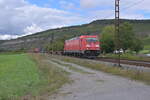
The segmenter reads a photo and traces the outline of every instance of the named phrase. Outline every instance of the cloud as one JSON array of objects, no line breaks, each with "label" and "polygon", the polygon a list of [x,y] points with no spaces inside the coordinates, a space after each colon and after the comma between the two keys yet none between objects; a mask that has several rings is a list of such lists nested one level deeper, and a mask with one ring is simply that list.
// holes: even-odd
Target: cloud
[{"label": "cloud", "polygon": [[75,3],[69,2],[63,0],[59,2],[62,8],[68,10],[72,9],[76,9],[75,5],[73,4]]},{"label": "cloud", "polygon": [[122,19],[144,19],[145,18],[144,15],[135,13],[131,12],[133,13],[123,13],[120,15]]},{"label": "cloud", "polygon": [[[129,6],[130,10],[150,10],[150,5],[149,7],[150,1],[148,0],[135,0],[137,1],[133,0],[124,0],[120,2],[122,3],[121,4],[122,8],[126,7],[125,8],[127,7],[128,8]],[[124,8],[124,10],[125,10],[125,9]]]},{"label": "cloud", "polygon": [[99,0],[80,0],[80,3],[81,7],[86,8],[90,8],[98,6],[100,2]]},{"label": "cloud", "polygon": [[[66,26],[75,25],[90,22],[93,20],[102,19],[114,18],[114,0],[72,0],[68,2],[68,0],[58,0],[60,1],[56,3],[60,6],[56,8],[40,7],[34,4],[27,2],[27,0],[0,0],[0,8],[1,6],[0,13],[0,39],[13,38],[19,36],[21,36],[45,30],[55,28]],[[147,18],[146,14],[147,15],[149,15],[150,11],[150,0],[122,0],[120,1],[121,11],[121,18],[138,19]],[[54,3],[54,0],[50,0],[53,1]]]},{"label": "cloud", "polygon": [[[98,19],[103,19],[114,18],[114,12],[115,14],[114,10],[115,6],[114,4],[114,0],[108,0],[110,1],[106,0],[80,0],[80,4],[83,9],[87,9],[86,10],[90,16],[87,17],[93,20]],[[132,19],[149,19],[145,16],[149,15],[150,11],[150,5],[149,7],[150,1],[150,0],[135,0],[137,1],[133,0],[120,0],[120,14],[121,12],[120,16],[121,18]]]},{"label": "cloud", "polygon": [[33,25],[26,27],[26,29],[24,29],[24,34],[25,32],[24,36],[27,35],[28,35],[38,32],[45,31],[43,29],[35,24],[31,24]]},{"label": "cloud", "polygon": [[[130,10],[134,10],[132,9],[137,10],[150,10],[150,5],[149,7],[150,1],[150,0],[120,0],[120,7],[122,8],[126,8],[127,7],[128,8],[129,7],[133,8]],[[100,8],[104,7],[108,8],[116,6],[113,4],[115,4],[115,0],[80,0],[80,6],[84,8],[92,8],[99,7]]]},{"label": "cloud", "polygon": [[7,40],[14,39],[20,37],[18,35],[14,35],[7,34],[3,35],[0,35],[0,40]]},{"label": "cloud", "polygon": [[93,18],[93,20],[98,19],[109,19],[114,18],[114,11],[112,10],[98,10],[90,12],[89,11],[89,15],[92,15],[88,17],[90,18],[89,19]]},{"label": "cloud", "polygon": [[[1,12],[0,21],[0,34],[8,34],[13,36],[16,35],[23,36],[21,35],[30,33],[31,34],[36,32],[45,30],[53,28],[61,27],[66,26],[77,24],[80,19],[80,21],[81,23],[84,19],[80,16],[74,14],[63,10],[60,10],[52,8],[40,7],[36,5],[31,4],[24,0],[0,0],[0,7],[1,5],[0,14]],[[10,38],[12,36],[5,35],[5,39],[6,37]]]},{"label": "cloud", "polygon": [[91,8],[100,7],[109,6],[113,6],[114,2],[114,0],[109,0],[109,3],[108,0],[80,0],[80,6],[84,8]]},{"label": "cloud", "polygon": [[121,5],[121,16],[122,18],[135,19],[149,19],[145,16],[149,15],[150,11],[150,5],[149,7],[150,1],[148,0],[135,0],[137,1],[133,0],[123,0],[120,5]]},{"label": "cloud", "polygon": [[39,27],[35,24],[31,24],[33,25],[26,27],[26,29],[24,29],[24,34],[19,35],[15,35],[7,34],[0,35],[0,40],[7,40],[14,39],[24,36],[30,35],[34,33],[44,31],[44,30]]}]

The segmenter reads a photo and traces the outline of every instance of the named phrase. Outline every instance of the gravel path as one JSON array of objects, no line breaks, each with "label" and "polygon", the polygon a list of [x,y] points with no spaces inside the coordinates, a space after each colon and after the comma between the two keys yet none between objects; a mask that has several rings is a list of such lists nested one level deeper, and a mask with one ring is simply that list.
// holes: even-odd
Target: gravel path
[{"label": "gravel path", "polygon": [[[69,63],[68,63],[55,59],[51,60],[46,60],[50,63],[52,63],[59,67],[63,68],[65,70],[70,73],[70,78],[74,81],[70,84],[67,84],[62,87],[57,94],[50,96],[48,100],[150,100],[150,86],[148,86],[142,83],[134,81],[124,78],[118,76],[110,75],[112,74],[107,74],[102,72],[89,69],[75,64]],[[82,71],[77,71],[80,70]]]}]

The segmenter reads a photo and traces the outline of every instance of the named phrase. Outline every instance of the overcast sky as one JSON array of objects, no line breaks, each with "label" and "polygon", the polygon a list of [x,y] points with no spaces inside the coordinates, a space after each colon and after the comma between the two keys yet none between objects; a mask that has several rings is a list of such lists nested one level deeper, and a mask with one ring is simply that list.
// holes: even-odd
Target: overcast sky
[{"label": "overcast sky", "polygon": [[[49,29],[61,27],[66,26],[77,25],[91,22],[91,21],[99,19],[103,19],[114,18],[114,0],[0,0],[0,39],[6,39],[15,38],[19,36],[22,36],[38,32]],[[121,18],[136,19],[149,19],[150,17],[150,0],[120,0],[121,4]]]}]

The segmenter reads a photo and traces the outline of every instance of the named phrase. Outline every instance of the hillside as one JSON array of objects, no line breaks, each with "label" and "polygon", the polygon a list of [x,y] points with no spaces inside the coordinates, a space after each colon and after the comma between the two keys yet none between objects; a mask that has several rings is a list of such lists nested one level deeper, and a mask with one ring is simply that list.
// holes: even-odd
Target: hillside
[{"label": "hillside", "polygon": [[[4,41],[0,43],[0,50],[14,50],[25,49],[38,48],[42,48],[49,43],[50,43],[52,36],[52,34],[54,34],[54,38],[55,40],[59,38],[64,38],[62,37],[69,38],[74,37],[83,34],[99,34],[101,33],[103,28],[108,25],[113,25],[114,21],[115,20],[98,20],[91,22],[92,23],[76,26],[66,27],[54,29],[49,30],[41,32],[31,35],[27,36],[12,40]],[[149,35],[150,35],[150,20],[121,20],[121,23],[125,22],[129,22],[129,23],[133,24],[133,26],[135,33],[141,37],[145,37]]]}]

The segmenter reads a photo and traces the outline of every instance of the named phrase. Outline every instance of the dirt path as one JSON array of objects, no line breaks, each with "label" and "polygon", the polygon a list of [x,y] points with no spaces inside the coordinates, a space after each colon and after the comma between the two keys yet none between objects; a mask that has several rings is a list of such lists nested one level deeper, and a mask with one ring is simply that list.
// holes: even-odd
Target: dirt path
[{"label": "dirt path", "polygon": [[50,96],[48,100],[150,100],[150,86],[148,86],[142,83],[134,81],[132,81],[128,79],[117,76],[112,75],[108,74],[98,71],[92,70],[81,66],[75,65],[77,64],[68,63],[55,59],[51,59],[53,60],[46,60],[50,63],[52,63],[58,66],[71,73],[70,76],[70,77],[73,81],[73,83],[69,84],[66,85],[61,88],[58,93],[51,96]]}]

